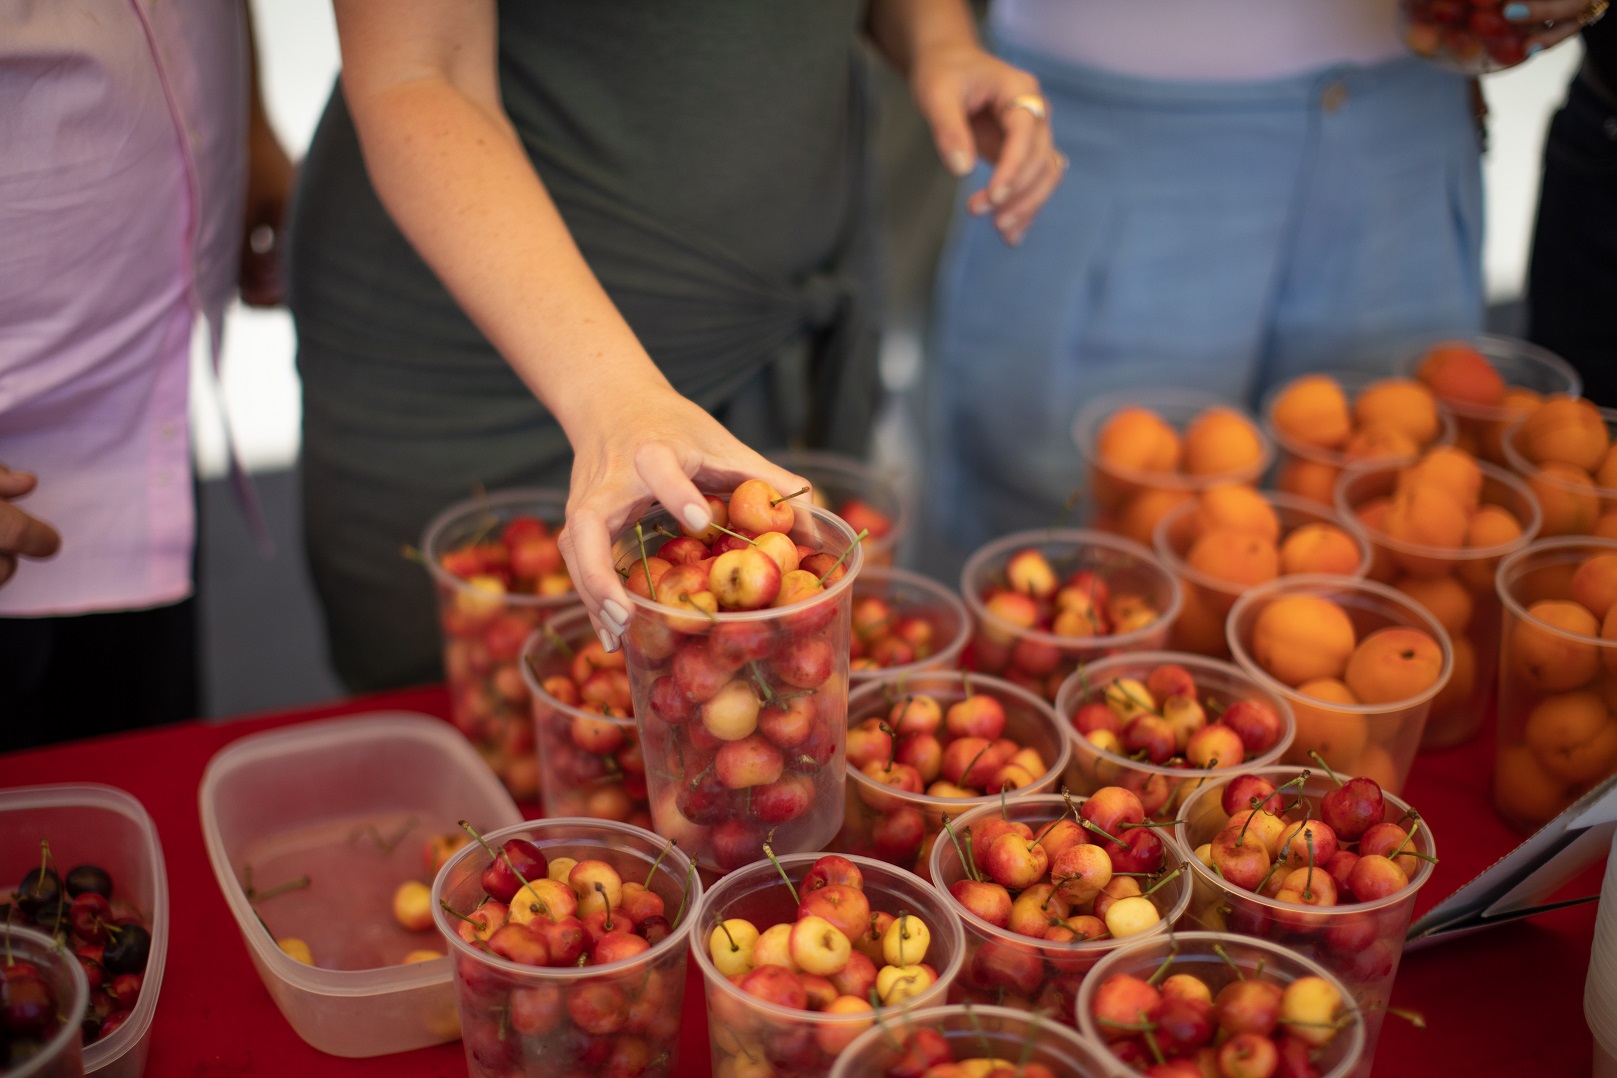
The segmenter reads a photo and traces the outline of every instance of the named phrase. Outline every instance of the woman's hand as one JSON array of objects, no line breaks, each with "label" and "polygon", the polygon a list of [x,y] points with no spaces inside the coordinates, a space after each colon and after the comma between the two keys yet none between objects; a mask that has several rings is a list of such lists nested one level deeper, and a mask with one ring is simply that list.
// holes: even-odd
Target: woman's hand
[{"label": "woman's hand", "polygon": [[909,77],[916,104],[932,129],[939,155],[956,176],[968,174],[978,157],[995,165],[986,188],[970,195],[966,206],[973,215],[993,214],[994,225],[1008,244],[1019,244],[1035,216],[1062,179],[1069,162],[1053,145],[1047,105],[1033,76],[999,60],[972,42],[918,52]]},{"label": "woman's hand", "polygon": [[1586,25],[1598,20],[1604,13],[1606,6],[1604,0],[1513,0],[1503,7],[1502,14],[1505,19],[1517,25],[1537,25],[1541,27],[1527,37],[1525,44],[1530,54],[1552,46],[1576,34]]},{"label": "woman's hand", "polygon": [[12,503],[11,499],[22,497],[34,489],[37,481],[31,473],[10,470],[0,464],[0,584],[6,583],[16,571],[18,557],[47,558],[56,554],[60,546],[60,536],[51,526],[25,512]]},{"label": "woman's hand", "polygon": [[612,560],[612,537],[630,525],[655,502],[661,502],[675,517],[696,530],[711,523],[701,488],[727,492],[746,479],[761,478],[787,494],[808,484],[740,443],[707,412],[664,384],[639,386],[633,394],[620,394],[622,415],[593,423],[589,435],[574,438],[575,456],[560,547],[578,593],[605,648],[616,651],[633,609]]}]

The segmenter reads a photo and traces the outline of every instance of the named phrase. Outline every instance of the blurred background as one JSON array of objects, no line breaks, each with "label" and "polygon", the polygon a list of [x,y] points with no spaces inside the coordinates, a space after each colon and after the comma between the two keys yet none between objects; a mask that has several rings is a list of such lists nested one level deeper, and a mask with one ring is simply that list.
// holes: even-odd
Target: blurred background
[{"label": "blurred background", "polygon": [[[301,412],[291,319],[285,311],[250,311],[238,304],[228,315],[221,375],[215,379],[199,349],[194,352],[192,409],[200,482],[200,561],[205,715],[218,718],[344,695],[326,666],[323,636],[303,559],[297,501]],[[885,397],[874,449],[879,466],[901,476],[913,475],[918,420],[914,392],[924,354],[920,337],[934,264],[953,197],[953,185],[933,160],[931,147],[896,78],[883,84],[877,130],[888,209],[888,305],[881,367]],[[1575,39],[1519,67],[1482,78],[1490,113],[1485,175],[1487,204],[1485,263],[1490,329],[1519,335],[1523,327],[1522,299],[1545,129],[1582,55]],[[270,118],[295,159],[307,145],[335,79],[339,56],[329,0],[280,0],[254,5],[262,83]],[[256,549],[226,480],[226,423],[263,506],[276,549],[267,558]]]}]

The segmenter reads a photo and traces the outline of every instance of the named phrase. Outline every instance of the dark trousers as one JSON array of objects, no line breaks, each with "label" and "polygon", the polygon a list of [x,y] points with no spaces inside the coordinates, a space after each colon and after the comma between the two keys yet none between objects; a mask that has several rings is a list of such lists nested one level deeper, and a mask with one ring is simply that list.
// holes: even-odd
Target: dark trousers
[{"label": "dark trousers", "polygon": [[1529,272],[1528,298],[1530,339],[1561,355],[1577,369],[1584,382],[1584,395],[1602,406],[1617,407],[1617,106],[1580,75],[1571,85],[1566,103],[1553,119],[1545,149],[1543,178]]},{"label": "dark trousers", "polygon": [[146,610],[39,618],[0,618],[0,752],[195,718],[199,712],[196,601],[192,600]]}]

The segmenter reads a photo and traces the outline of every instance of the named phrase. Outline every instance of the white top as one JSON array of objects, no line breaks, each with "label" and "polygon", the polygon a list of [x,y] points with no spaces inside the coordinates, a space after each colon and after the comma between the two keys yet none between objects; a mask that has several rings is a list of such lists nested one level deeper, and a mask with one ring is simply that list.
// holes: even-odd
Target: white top
[{"label": "white top", "polygon": [[1277,79],[1343,64],[1372,64],[1405,55],[1397,25],[1397,0],[994,0],[989,21],[997,34],[1011,43],[1083,65],[1135,76],[1178,81],[1232,82]]}]

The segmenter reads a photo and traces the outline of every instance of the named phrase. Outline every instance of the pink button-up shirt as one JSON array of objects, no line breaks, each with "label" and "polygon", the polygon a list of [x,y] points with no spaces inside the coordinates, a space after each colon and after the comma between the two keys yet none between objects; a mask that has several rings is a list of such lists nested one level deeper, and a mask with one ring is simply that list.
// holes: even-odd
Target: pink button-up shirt
[{"label": "pink button-up shirt", "polygon": [[38,490],[18,504],[59,529],[61,554],[47,562],[24,561],[0,593],[0,616],[61,614],[141,608],[177,601],[190,594],[194,520],[188,393],[190,341],[199,313],[216,328],[235,283],[244,198],[247,101],[245,14],[243,0],[0,0],[0,463],[39,475]]}]

